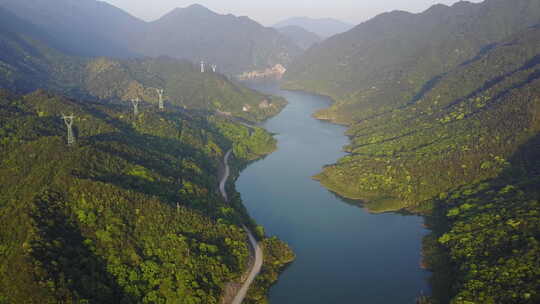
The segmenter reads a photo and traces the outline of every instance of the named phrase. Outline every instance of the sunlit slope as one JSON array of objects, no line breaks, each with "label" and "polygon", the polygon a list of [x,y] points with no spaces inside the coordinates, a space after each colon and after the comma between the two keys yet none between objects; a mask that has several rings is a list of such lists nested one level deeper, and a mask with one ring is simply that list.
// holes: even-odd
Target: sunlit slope
[{"label": "sunlit slope", "polygon": [[352,143],[347,149],[352,155],[341,159],[338,164],[327,167],[318,177],[325,186],[348,197],[380,201],[381,205],[373,204],[375,210],[399,209],[403,207],[410,207],[456,186],[496,176],[507,166],[507,158],[540,130],[539,118],[540,70],[540,28],[534,27],[501,42],[483,55],[445,75],[416,102],[353,125],[348,132],[352,137]]},{"label": "sunlit slope", "polygon": [[527,0],[510,1],[490,0],[480,4],[460,2],[450,8],[439,5],[419,15],[397,12],[382,15],[346,33],[332,38],[311,49],[290,68],[286,76],[288,87],[332,96],[337,102],[328,109],[318,112],[316,117],[348,124],[351,143],[346,148],[350,155],[327,167],[316,177],[324,185],[340,195],[361,200],[370,211],[381,212],[405,209],[426,215],[432,234],[426,238],[423,251],[427,268],[435,272],[432,279],[433,297],[421,303],[537,303],[540,297],[538,280],[540,171],[538,171],[540,118],[540,2]]},{"label": "sunlit slope", "polygon": [[[26,93],[39,88],[50,90],[74,97],[94,98],[115,101],[129,102],[133,98],[140,97],[143,101],[156,104],[159,100],[155,88],[165,88],[165,97],[172,105],[196,109],[226,112],[253,121],[259,121],[276,114],[283,108],[284,101],[260,94],[231,82],[223,75],[211,72],[207,69],[206,73],[201,73],[200,67],[187,62],[168,58],[119,60],[107,58],[89,58],[68,56],[48,45],[48,36],[37,28],[4,10],[0,10],[2,27],[0,31],[1,48],[0,59],[0,86],[14,91]],[[247,105],[250,111],[242,110]]]},{"label": "sunlit slope", "polygon": [[434,232],[425,239],[424,246],[425,265],[435,272],[433,279],[434,295],[443,303],[452,298],[451,303],[518,303],[531,304],[540,302],[539,284],[540,264],[538,258],[540,251],[540,243],[537,238],[540,233],[540,138],[537,134],[509,158],[509,166],[495,179],[470,184],[459,188],[436,200],[434,214],[428,221]]},{"label": "sunlit slope", "polygon": [[336,100],[336,104],[329,109],[319,113],[318,117],[346,123],[352,123],[415,101],[424,89],[428,89],[438,78],[489,50],[497,42],[532,25],[540,23],[540,3],[535,0],[489,0],[479,4],[464,2],[459,2],[451,7],[437,5],[420,14],[397,11],[380,15],[343,34],[332,37],[302,55],[290,66],[286,75],[286,87],[314,92],[329,96]]},{"label": "sunlit slope", "polygon": [[[274,150],[275,142],[269,134],[257,129],[255,137],[245,126],[236,125],[218,117],[204,117],[188,112],[148,110],[134,118],[129,107],[71,100],[40,91],[24,96],[15,96],[2,91],[0,98],[0,216],[3,227],[0,231],[0,301],[10,303],[82,302],[97,303],[142,303],[147,302],[218,303],[227,282],[238,280],[245,270],[248,254],[246,236],[241,226],[247,219],[239,200],[235,198],[231,203],[225,203],[217,192],[218,172],[224,152],[232,146],[239,161],[246,161]],[[74,114],[75,145],[66,145],[66,129],[60,113]],[[275,239],[263,243],[270,248],[286,248]]]}]

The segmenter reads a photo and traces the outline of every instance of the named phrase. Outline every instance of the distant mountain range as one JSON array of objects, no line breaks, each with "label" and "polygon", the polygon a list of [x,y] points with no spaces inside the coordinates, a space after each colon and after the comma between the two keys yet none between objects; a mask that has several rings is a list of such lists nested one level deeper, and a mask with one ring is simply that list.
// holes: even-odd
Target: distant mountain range
[{"label": "distant mountain range", "polygon": [[304,50],[308,49],[315,44],[321,42],[322,38],[316,34],[306,30],[299,26],[294,26],[286,26],[281,28],[277,28],[279,32],[286,36],[291,40],[295,42],[298,46]]},{"label": "distant mountain range", "polygon": [[[267,97],[233,83],[221,74],[211,72],[201,73],[198,65],[184,60],[179,60],[168,57],[119,59],[101,57],[97,58],[68,55],[49,45],[49,41],[54,40],[49,34],[0,7],[0,87],[18,93],[29,93],[37,89],[43,89],[74,98],[95,99],[117,102],[126,102],[138,96],[148,103],[155,103],[158,99],[155,88],[165,88],[167,102],[173,105],[190,109],[217,111],[228,113],[254,121],[260,121],[279,111],[283,104],[281,101],[273,103],[275,107],[260,108],[259,103],[271,101]],[[249,106],[252,110],[248,112],[242,110],[244,106]]]},{"label": "distant mountain range", "polygon": [[51,1],[43,0],[0,0],[0,5],[48,34],[50,44],[60,50],[74,55],[123,57],[146,56],[168,56],[180,59],[186,59],[196,62],[203,60],[208,63],[216,64],[221,72],[233,74],[270,67],[279,64],[286,65],[296,56],[302,52],[301,48],[288,38],[274,29],[265,27],[248,18],[217,14],[200,5],[193,5],[189,7],[176,9],[154,22],[144,22],[109,4],[93,0],[80,0],[76,1],[64,0]]},{"label": "distant mountain range", "polygon": [[[398,11],[382,14],[366,22],[343,34],[329,38],[305,53],[291,64],[285,77],[290,87],[301,88],[334,97],[338,102],[327,116],[331,116],[341,122],[349,123],[384,112],[395,106],[401,106],[416,99],[440,77],[452,69],[485,53],[499,41],[540,21],[540,2],[536,0],[489,0],[482,3],[459,2],[451,7],[443,5],[437,5],[420,14]],[[361,106],[361,111],[354,111]]]},{"label": "distant mountain range", "polygon": [[187,8],[176,9],[158,20],[147,24],[140,40],[134,44],[134,49],[143,54],[153,56],[166,55],[194,60],[204,60],[210,63],[216,63],[221,71],[236,73],[269,67],[279,64],[287,65],[294,57],[302,52],[293,42],[274,29],[264,27],[247,17],[236,17],[232,15],[219,15],[199,5],[193,5]]},{"label": "distant mountain range", "polygon": [[300,17],[294,17],[282,21],[272,26],[275,28],[282,28],[290,26],[297,26],[302,28],[308,31],[316,34],[322,38],[327,38],[334,35],[345,32],[353,28],[354,25],[334,19],[330,18],[324,18],[316,19],[318,18]]},{"label": "distant mountain range", "polygon": [[105,2],[90,0],[80,0],[76,1],[64,0],[49,1],[45,0],[0,0],[0,6],[10,11],[20,18],[48,33],[50,37],[50,45],[62,51],[75,55],[88,56],[107,56],[120,57],[131,56],[136,54],[130,47],[137,35],[145,26],[145,22],[136,18],[121,10]]}]

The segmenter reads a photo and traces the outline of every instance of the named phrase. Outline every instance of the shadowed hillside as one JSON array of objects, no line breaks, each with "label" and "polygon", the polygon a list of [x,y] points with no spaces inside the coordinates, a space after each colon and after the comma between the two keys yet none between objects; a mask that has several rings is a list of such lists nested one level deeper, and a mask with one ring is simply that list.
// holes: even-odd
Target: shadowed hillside
[{"label": "shadowed hillside", "polygon": [[301,49],[294,43],[274,29],[265,27],[248,18],[217,14],[200,5],[195,5],[185,8],[177,8],[154,22],[144,22],[115,7],[104,2],[93,0],[81,0],[77,1],[63,0],[52,1],[42,0],[0,0],[0,6],[44,31],[49,37],[48,44],[65,53],[78,56],[103,56],[119,58],[126,58],[148,56],[157,57],[164,56],[196,62],[203,60],[210,64],[216,64],[220,72],[237,75],[249,71],[268,68],[278,64],[287,65],[293,58],[301,53]]},{"label": "shadowed hillside", "polygon": [[[133,118],[127,106],[72,100],[38,91],[27,96],[18,96],[2,91],[0,98],[0,216],[3,227],[0,233],[0,300],[4,303],[84,302],[91,303],[152,303],[172,301],[218,303],[226,283],[237,280],[244,272],[249,252],[242,224],[250,221],[238,199],[229,204],[223,201],[217,192],[218,172],[224,152],[233,146],[238,161],[245,162],[270,152],[275,148],[275,142],[269,134],[258,128],[252,137],[248,128],[216,116],[201,116],[196,113],[148,110]],[[60,113],[75,114],[74,128],[76,143],[70,147],[66,143],[66,129]],[[275,246],[279,253],[288,254],[280,242],[268,240],[267,246]]]},{"label": "shadowed hillside", "polygon": [[[164,57],[153,59],[131,59],[121,60],[106,58],[91,58],[68,56],[47,45],[47,36],[35,27],[4,10],[0,10],[1,22],[9,26],[0,28],[0,36],[2,52],[0,56],[0,86],[23,93],[30,92],[38,88],[44,88],[74,97],[94,98],[127,103],[137,97],[148,103],[157,103],[159,98],[155,88],[165,89],[165,97],[170,105],[195,109],[218,111],[231,114],[252,121],[260,121],[278,113],[284,105],[284,101],[257,93],[231,82],[221,74],[208,71],[201,73],[199,65]],[[245,106],[249,107],[249,111],[242,110]]]}]

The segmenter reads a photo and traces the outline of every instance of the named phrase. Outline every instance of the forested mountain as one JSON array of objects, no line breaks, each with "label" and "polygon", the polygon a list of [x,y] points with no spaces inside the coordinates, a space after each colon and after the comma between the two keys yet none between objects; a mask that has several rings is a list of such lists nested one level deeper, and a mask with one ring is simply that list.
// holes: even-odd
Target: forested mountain
[{"label": "forested mountain", "polygon": [[426,238],[424,244],[425,265],[434,272],[433,282],[434,294],[443,304],[449,299],[453,299],[452,303],[540,303],[539,285],[540,265],[538,259],[540,252],[540,244],[538,238],[540,230],[540,138],[537,134],[508,159],[508,165],[497,178],[467,185],[451,191],[434,200],[434,210],[428,221],[433,233]]},{"label": "forested mountain", "polygon": [[144,32],[135,45],[134,49],[141,53],[152,56],[166,55],[179,58],[185,58],[197,62],[201,60],[217,64],[219,70],[232,73],[237,73],[270,67],[278,64],[287,65],[295,56],[300,54],[301,50],[294,43],[274,29],[264,27],[247,17],[238,17],[231,15],[219,15],[200,5],[193,5],[186,8],[176,9],[158,20],[148,24]]},{"label": "forested mountain", "polygon": [[369,117],[415,100],[420,94],[445,73],[464,63],[488,51],[493,44],[540,21],[540,2],[533,0],[488,0],[482,3],[460,2],[451,7],[437,5],[420,14],[413,14],[399,11],[383,14],[358,26],[350,31],[326,40],[302,56],[289,67],[285,78],[288,82],[287,87],[305,89],[333,97],[338,102],[329,110],[320,115],[340,122],[349,123]]},{"label": "forested mountain", "polygon": [[[229,205],[217,193],[218,172],[224,152],[232,146],[240,163],[274,150],[275,142],[269,134],[260,129],[251,132],[245,127],[214,116],[204,117],[194,113],[147,111],[135,117],[126,106],[72,100],[39,91],[25,96],[14,96],[2,90],[0,98],[0,181],[0,218],[3,226],[0,232],[0,303],[166,303],[218,303],[226,283],[237,280],[245,270],[248,254],[246,236],[240,224],[248,221],[241,203],[237,198]],[[272,276],[273,267],[290,258],[290,254],[281,243],[270,239],[262,243],[276,254],[276,264],[267,267],[267,274]],[[66,128],[61,118],[62,113],[74,114],[75,145],[66,145]]]},{"label": "forested mountain", "polygon": [[320,38],[327,38],[331,36],[345,32],[349,30],[355,26],[335,19],[329,18],[320,18],[298,17],[294,17],[282,21],[272,26],[275,28],[281,28],[291,26],[298,26],[303,28],[310,32],[317,34]]},{"label": "forested mountain", "polygon": [[134,17],[119,9],[101,1],[89,0],[72,1],[68,0],[49,1],[43,0],[0,0],[0,5],[24,20],[35,25],[47,33],[50,38],[48,43],[55,48],[72,55],[116,57],[120,58],[150,56],[154,57],[165,56],[197,62],[204,60],[211,64],[216,64],[220,72],[238,74],[247,71],[266,68],[278,64],[287,65],[295,55],[301,54],[301,49],[275,29],[267,28],[246,17],[238,17],[231,15],[219,15],[199,5],[176,9],[155,22],[145,22]]},{"label": "forested mountain", "polygon": [[[189,108],[226,112],[253,121],[260,121],[280,111],[285,103],[281,100],[266,96],[232,83],[225,76],[209,71],[200,74],[200,67],[187,62],[163,57],[155,59],[148,58],[119,60],[106,58],[93,59],[66,55],[46,45],[47,36],[33,26],[5,11],[0,9],[0,22],[2,26],[0,30],[1,49],[0,58],[0,86],[11,90],[26,93],[41,87],[74,97],[91,97],[104,100],[126,102],[138,96],[148,103],[157,103],[158,97],[155,88],[164,88],[169,104]],[[266,99],[269,103],[269,107],[259,107]],[[242,109],[247,105],[251,109],[247,112]]]},{"label": "forested mountain", "polygon": [[[259,122],[281,111],[286,101],[258,93],[230,81],[224,74],[255,70],[290,62],[309,45],[306,33],[290,27],[281,32],[260,25],[246,17],[219,15],[199,5],[174,10],[155,22],[143,22],[108,4],[91,0],[0,0],[0,235],[0,303],[220,303],[224,292],[242,277],[248,265],[249,250],[242,224],[257,232],[265,253],[265,264],[245,303],[266,303],[265,295],[279,272],[295,255],[280,240],[265,238],[264,231],[249,218],[231,181],[227,186],[232,200],[226,203],[217,191],[223,156],[231,148],[235,153],[230,165],[234,171],[276,149],[276,143],[268,131],[236,121]],[[371,212],[404,211],[425,215],[432,232],[424,241],[425,266],[433,271],[433,303],[540,303],[540,0],[487,0],[481,3],[460,2],[452,6],[437,5],[422,13],[390,12],[312,46],[288,68],[285,86],[331,96],[336,103],[315,115],[319,118],[348,125],[351,142],[346,148],[349,154],[314,177],[338,195],[360,200]],[[300,26],[325,37],[339,31],[328,21],[299,19],[279,24]],[[63,114],[73,115],[75,144],[69,145]],[[166,110],[157,110],[158,88],[165,89]],[[140,113],[135,114],[129,101],[141,97]],[[207,61],[206,71],[201,73],[198,61]],[[217,64],[217,73],[207,66]]]},{"label": "forested mountain", "polygon": [[499,42],[483,55],[460,66],[442,77],[420,96],[417,101],[353,124],[347,133],[353,138],[351,144],[346,148],[351,154],[336,165],[327,167],[320,176],[323,183],[332,189],[349,197],[369,199],[373,200],[373,210],[392,210],[416,204],[457,186],[497,176],[507,164],[506,160],[523,144],[540,131],[538,123],[540,83],[540,28],[534,27]]},{"label": "forested mountain", "polygon": [[303,28],[299,26],[284,26],[286,27],[277,28],[279,32],[286,36],[292,41],[298,45],[301,49],[306,50],[315,44],[320,42],[322,40],[317,34],[310,32]]},{"label": "forested mountain", "polygon": [[479,4],[461,2],[451,7],[438,5],[421,14],[395,12],[381,15],[344,34],[333,37],[312,48],[294,63],[286,75],[289,87],[330,95],[336,101],[333,106],[318,113],[317,117],[347,124],[351,143],[346,149],[350,154],[315,177],[325,186],[343,196],[361,200],[370,211],[381,212],[405,209],[427,215],[433,232],[425,241],[426,265],[434,271],[434,297],[442,303],[536,303],[540,301],[538,277],[540,244],[539,205],[540,174],[538,170],[540,117],[540,2],[531,0],[489,0]]},{"label": "forested mountain", "polygon": [[[347,149],[352,155],[344,159],[336,166],[328,167],[320,177],[324,183],[340,193],[355,198],[370,198],[374,195],[387,198],[398,198],[399,205],[385,208],[396,208],[429,198],[448,187],[495,175],[493,171],[481,169],[479,161],[493,161],[486,158],[491,152],[484,147],[495,139],[499,128],[491,127],[484,117],[495,116],[494,124],[501,125],[497,120],[503,115],[513,115],[506,121],[526,123],[515,110],[491,115],[495,108],[484,106],[490,102],[499,105],[517,106],[507,94],[518,92],[515,96],[528,96],[524,103],[522,116],[535,117],[528,107],[534,106],[534,96],[527,86],[535,82],[538,50],[538,28],[530,26],[540,22],[540,2],[531,0],[490,0],[480,4],[458,3],[452,7],[436,6],[421,14],[415,15],[399,12],[380,16],[346,33],[332,38],[309,50],[286,74],[291,86],[333,96],[336,101],[333,106],[318,113],[317,117],[350,124],[352,143]],[[519,135],[530,136],[519,127],[500,130],[514,135],[513,141],[496,143],[499,157],[506,158],[523,142]],[[438,171],[424,164],[429,161],[423,154],[430,155],[435,163],[438,158],[445,169]],[[349,37],[356,37],[357,42],[339,43]],[[344,54],[356,43],[357,53]],[[478,98],[476,109],[470,105],[472,98]],[[356,64],[336,64],[342,60]],[[434,178],[439,172],[444,172],[443,176]],[[416,38],[409,43],[408,36]],[[426,30],[437,34],[430,36]],[[312,57],[323,54],[327,57]]]},{"label": "forested mountain", "polygon": [[[230,184],[231,202],[224,202],[217,190],[223,156],[228,149],[233,149],[235,168],[275,150],[275,139],[262,129],[237,123],[231,116],[258,122],[280,111],[285,101],[249,90],[231,82],[223,75],[211,72],[201,73],[198,65],[170,58],[118,59],[81,57],[65,54],[44,27],[32,24],[0,8],[0,222],[0,303],[219,303],[229,283],[239,282],[248,265],[249,250],[244,225],[255,228]],[[280,269],[294,257],[286,245],[274,238],[270,239],[259,233],[265,253],[265,264],[246,302],[261,303]],[[73,130],[75,145],[67,145],[67,128],[62,119],[63,114],[75,116]],[[156,88],[165,88],[167,101],[165,111],[158,110]],[[135,114],[129,101],[140,97],[139,114]]]},{"label": "forested mountain", "polygon": [[0,6],[8,10],[23,19],[41,29],[49,35],[49,44],[60,50],[74,55],[91,56],[108,56],[123,57],[136,54],[130,48],[131,40],[145,27],[145,22],[136,18],[121,10],[103,1],[85,0],[74,1],[66,0],[57,0],[53,1],[43,0],[0,0]]}]

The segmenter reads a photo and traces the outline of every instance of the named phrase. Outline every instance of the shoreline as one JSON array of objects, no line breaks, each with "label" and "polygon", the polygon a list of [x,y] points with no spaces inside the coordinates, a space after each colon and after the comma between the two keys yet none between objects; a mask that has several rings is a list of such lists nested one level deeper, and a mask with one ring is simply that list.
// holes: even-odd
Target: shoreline
[{"label": "shoreline", "polygon": [[[330,121],[317,119],[317,118],[305,111],[308,110],[322,108],[326,107],[332,103],[328,100],[319,103],[317,100],[319,96],[303,91],[281,90],[278,89],[278,85],[274,83],[275,84],[270,84],[266,86],[261,85],[251,89],[260,90],[258,91],[273,94],[278,96],[282,96],[286,98],[298,98],[302,100],[307,99],[308,103],[306,103],[306,108],[299,108],[303,112],[298,112],[298,107],[294,107],[298,113],[298,117],[302,117],[302,123],[304,120],[309,121],[315,126],[322,129],[334,130],[334,131],[340,133],[335,135],[341,138],[343,134],[343,140],[335,141],[331,141],[333,148],[327,150],[335,150],[336,145],[333,143],[343,146],[350,143],[350,138],[344,134],[344,128],[338,124],[333,123]],[[283,295],[289,294],[291,296],[295,294],[289,292],[290,287],[282,287],[289,285],[286,283],[280,285],[273,294],[274,298],[277,302],[281,301],[278,299],[284,300]],[[279,127],[275,130],[273,127],[280,126],[287,121],[294,119],[295,116],[291,116],[287,115],[285,119],[281,119],[279,123],[275,126],[275,122],[271,124],[266,126],[270,128],[270,132],[275,132],[279,134],[284,131]],[[259,219],[263,219],[264,225],[272,228],[272,224],[279,224],[279,222],[273,223],[274,220],[270,220],[271,223],[267,223],[264,218],[269,211],[269,214],[273,214],[272,212],[265,209],[262,209],[267,211],[261,214],[256,214],[260,211],[255,212],[255,218]],[[257,201],[257,191],[250,190],[249,202],[253,202],[254,205],[258,204]],[[427,286],[420,284],[418,284],[423,286],[420,288],[415,288],[411,289],[413,294],[412,297],[416,297],[419,290],[428,290]],[[420,258],[420,251],[415,249],[413,254],[412,252],[410,256],[414,256],[417,262]],[[347,209],[347,207],[343,207],[339,204],[337,210],[339,210],[337,214],[342,214],[339,212],[343,212],[344,209]],[[323,185],[322,186],[319,182],[315,182],[321,186],[323,192],[327,192],[329,189]],[[259,182],[249,182],[245,185],[253,186],[259,184]],[[401,218],[397,214],[403,215],[403,212],[387,212],[393,214]],[[415,223],[418,222],[422,222],[422,219],[418,218],[410,221]],[[373,212],[366,212],[366,207],[358,209],[364,209],[365,214],[370,214],[370,216],[374,214]],[[295,242],[296,246],[302,246],[298,244],[301,244],[307,243],[309,245],[309,241],[305,242],[299,242],[301,243]],[[319,167],[311,166],[310,172],[312,169],[319,170],[323,167]],[[286,137],[289,142],[297,138],[293,137],[293,139]],[[317,101],[313,104],[316,106],[308,106],[311,104],[311,101]],[[272,163],[274,163],[277,167],[277,163],[275,159],[272,159]],[[264,174],[266,172],[260,171],[254,171],[260,174]],[[278,233],[278,235],[283,236],[287,236],[287,234]],[[270,203],[264,199],[262,201],[266,204]],[[288,282],[289,279],[285,278],[283,282]],[[340,128],[336,128],[331,125],[340,126]],[[278,202],[278,208],[283,207]],[[291,124],[292,127],[296,126],[296,124],[292,123]],[[359,205],[354,203],[355,207],[359,207]],[[290,241],[289,237],[284,240]],[[252,187],[248,189],[258,189]],[[263,195],[267,191],[262,191]],[[321,292],[321,294],[326,294],[326,292]],[[281,148],[286,148],[289,146],[285,146]],[[293,103],[294,99],[289,102]],[[342,148],[341,152],[345,152]],[[339,200],[343,200],[340,196]],[[414,227],[418,227],[418,225],[414,225]],[[410,230],[414,230],[417,228],[413,228]],[[414,262],[414,266],[418,265]],[[418,243],[422,242],[419,239]],[[327,163],[326,161],[320,163]],[[413,247],[412,245],[406,247]],[[418,260],[416,259],[418,254]],[[281,277],[279,281],[281,283]],[[278,293],[277,290],[281,290]],[[329,291],[328,294],[332,294]],[[347,205],[352,205],[351,203]],[[302,265],[298,267],[303,267]],[[338,154],[341,154],[339,151]],[[285,92],[289,91],[289,93]],[[416,245],[416,241],[414,244]],[[310,99],[313,98],[313,100]]]},{"label": "shoreline", "polygon": [[[247,273],[247,277],[242,284],[241,288],[236,291],[234,297],[231,301],[223,300],[222,304],[241,304],[245,298],[256,277],[261,271],[264,260],[264,257],[262,249],[251,231],[244,224],[242,228],[246,231],[248,238],[252,263],[250,261],[250,269],[246,270],[244,277]],[[223,171],[220,179],[219,190],[224,200],[228,202],[229,200],[225,187],[230,175],[229,159],[233,152],[233,149],[228,150],[223,159]]]}]

